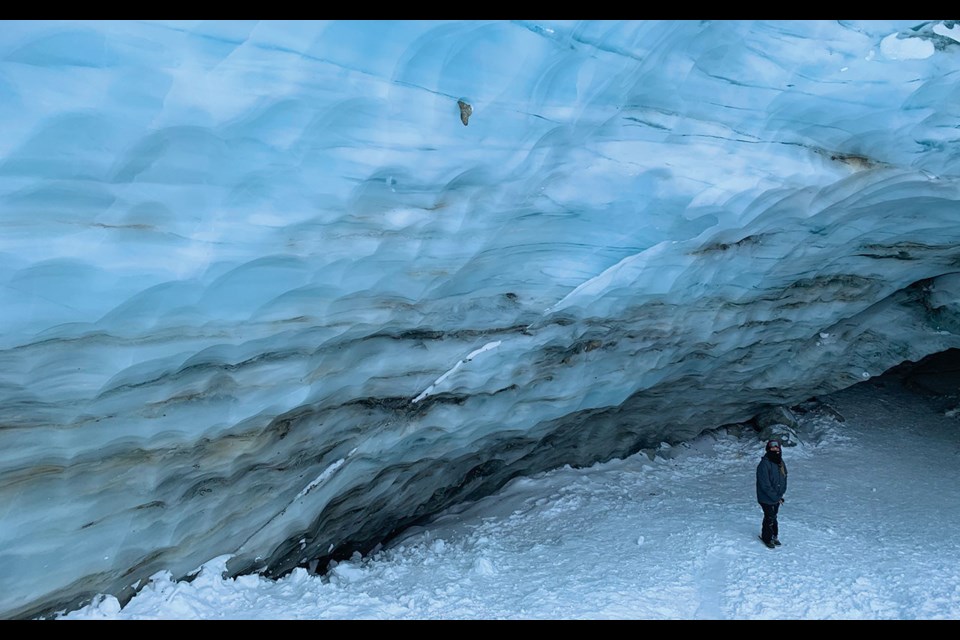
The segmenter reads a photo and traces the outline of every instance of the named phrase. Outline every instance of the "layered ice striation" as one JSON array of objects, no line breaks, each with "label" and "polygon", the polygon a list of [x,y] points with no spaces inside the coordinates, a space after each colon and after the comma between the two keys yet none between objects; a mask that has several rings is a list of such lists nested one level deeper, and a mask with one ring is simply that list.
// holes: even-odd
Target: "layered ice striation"
[{"label": "layered ice striation", "polygon": [[0,33],[0,511],[0,617],[40,616],[102,592],[126,597],[161,569],[183,577],[212,557],[230,554],[229,571],[275,575],[380,544],[401,528],[459,501],[486,495],[517,475],[620,457],[852,384],[901,362],[960,345],[960,29],[956,21],[29,22],[5,22]]}]

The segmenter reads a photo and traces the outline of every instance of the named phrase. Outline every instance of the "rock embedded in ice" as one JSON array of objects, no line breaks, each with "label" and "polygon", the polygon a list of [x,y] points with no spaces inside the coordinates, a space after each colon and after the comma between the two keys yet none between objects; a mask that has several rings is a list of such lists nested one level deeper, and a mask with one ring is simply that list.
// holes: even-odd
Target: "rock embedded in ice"
[{"label": "rock embedded in ice", "polygon": [[466,125],[467,127],[469,119],[473,112],[473,106],[467,103],[462,100],[458,100],[458,104],[460,111],[460,115],[461,121],[465,127]]}]

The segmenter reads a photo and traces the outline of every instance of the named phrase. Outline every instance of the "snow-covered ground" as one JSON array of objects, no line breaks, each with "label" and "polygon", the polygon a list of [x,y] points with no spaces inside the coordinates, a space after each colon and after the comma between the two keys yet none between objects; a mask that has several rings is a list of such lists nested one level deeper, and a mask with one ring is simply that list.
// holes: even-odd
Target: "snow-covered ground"
[{"label": "snow-covered ground", "polygon": [[783,449],[790,475],[786,501],[780,512],[780,547],[769,551],[758,539],[762,513],[755,501],[754,472],[764,447],[754,430],[718,430],[685,445],[664,449],[652,460],[644,454],[583,469],[565,468],[511,483],[498,494],[446,513],[428,528],[415,529],[380,553],[339,564],[323,578],[299,570],[276,582],[250,575],[226,580],[219,577],[226,558],[212,559],[191,582],[176,583],[161,573],[122,609],[115,598],[103,595],[88,607],[60,615],[64,619],[960,619],[960,421],[943,399],[916,393],[891,379],[875,379],[824,399],[846,420],[840,423],[823,410],[801,414],[798,445]]}]

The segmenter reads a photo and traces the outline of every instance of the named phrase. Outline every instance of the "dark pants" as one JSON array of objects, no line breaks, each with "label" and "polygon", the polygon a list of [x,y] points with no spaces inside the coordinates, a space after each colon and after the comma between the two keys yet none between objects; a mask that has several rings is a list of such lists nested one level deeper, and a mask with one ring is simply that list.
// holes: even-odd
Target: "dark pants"
[{"label": "dark pants", "polygon": [[779,503],[771,504],[764,504],[760,503],[764,516],[762,522],[761,538],[764,542],[768,542],[773,538],[778,536],[778,525],[777,516],[780,504]]}]

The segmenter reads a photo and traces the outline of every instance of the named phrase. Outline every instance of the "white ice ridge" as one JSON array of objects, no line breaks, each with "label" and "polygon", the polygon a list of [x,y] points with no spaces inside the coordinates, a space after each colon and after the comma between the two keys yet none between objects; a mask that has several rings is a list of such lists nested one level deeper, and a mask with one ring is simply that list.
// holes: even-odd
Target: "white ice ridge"
[{"label": "white ice ridge", "polygon": [[933,32],[942,36],[948,37],[960,43],[960,24],[955,24],[949,28],[942,23],[939,23],[933,27]]},{"label": "white ice ridge", "polygon": [[893,60],[924,59],[933,55],[935,51],[933,43],[928,40],[917,38],[898,38],[898,34],[894,33],[884,38],[881,42],[881,51],[886,58]]},{"label": "white ice ridge", "polygon": [[480,348],[475,350],[459,361],[449,370],[442,375],[431,385],[411,401],[416,403],[424,398],[432,394],[438,385],[446,379],[464,364],[470,362],[473,358],[482,353],[498,347],[501,343],[500,340],[488,343]]},{"label": "white ice ridge", "polygon": [[[329,466],[316,478],[312,481],[302,490],[298,494],[294,499],[294,501],[306,495],[312,490],[327,480],[338,469],[345,463],[346,458],[341,458]],[[349,453],[352,454],[357,450],[355,449]]]},{"label": "white ice ridge", "polygon": [[642,282],[642,289],[645,294],[667,293],[688,261],[680,256],[672,256],[668,253],[670,245],[677,244],[673,241],[664,241],[639,253],[625,257],[617,263],[579,285],[558,302],[545,311],[544,316],[563,309],[579,300],[587,304],[592,302],[613,288],[635,286],[651,265],[655,266]]}]

